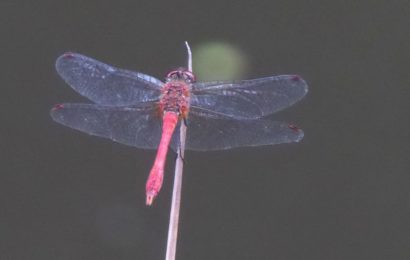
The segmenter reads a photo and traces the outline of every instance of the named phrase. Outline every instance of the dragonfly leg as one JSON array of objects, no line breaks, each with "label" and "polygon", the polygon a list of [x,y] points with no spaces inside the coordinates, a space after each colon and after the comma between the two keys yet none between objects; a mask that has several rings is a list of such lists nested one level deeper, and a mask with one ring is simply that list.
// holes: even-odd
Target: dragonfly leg
[{"label": "dragonfly leg", "polygon": [[182,155],[182,150],[180,145],[179,148],[178,146],[179,152],[178,151],[177,156],[179,156],[184,164],[185,164],[185,159]]},{"label": "dragonfly leg", "polygon": [[178,147],[179,152],[175,155],[175,160],[177,160],[179,156],[179,159],[180,157],[182,161],[185,165],[185,159],[182,155],[181,150],[182,152],[181,147]]}]

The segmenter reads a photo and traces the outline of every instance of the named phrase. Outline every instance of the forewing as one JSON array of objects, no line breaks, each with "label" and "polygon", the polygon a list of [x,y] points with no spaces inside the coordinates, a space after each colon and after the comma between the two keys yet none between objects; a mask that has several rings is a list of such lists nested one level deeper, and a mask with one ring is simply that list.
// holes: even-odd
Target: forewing
[{"label": "forewing", "polygon": [[296,75],[282,75],[257,79],[232,82],[204,82],[194,83],[192,90],[191,103],[191,107],[195,107],[213,111],[233,118],[242,119],[244,118],[251,119],[259,118],[273,113],[288,107],[297,102],[305,96],[308,90],[307,83],[300,77]]},{"label": "forewing", "polygon": [[103,105],[118,106],[134,105],[143,102],[158,100],[160,93],[160,89],[163,84],[160,80],[144,74],[116,68],[82,55],[74,53],[66,53],[59,57],[56,62],[56,69],[60,76],[76,91],[89,99],[95,103]]},{"label": "forewing", "polygon": [[107,138],[120,143],[144,149],[157,149],[161,136],[161,120],[157,115],[154,106],[124,107],[114,107],[91,104],[72,104],[71,103],[56,105],[50,112],[51,116],[56,122],[69,127],[89,134]]},{"label": "forewing", "polygon": [[[287,123],[268,120],[266,119],[256,119],[236,120],[231,118],[225,117],[213,112],[194,108],[192,108],[187,121],[187,128],[186,149],[200,151],[225,150],[239,147],[273,145],[283,143],[299,142],[303,137],[303,131],[296,127]],[[172,144],[174,151],[178,144],[178,139],[175,137]]]}]

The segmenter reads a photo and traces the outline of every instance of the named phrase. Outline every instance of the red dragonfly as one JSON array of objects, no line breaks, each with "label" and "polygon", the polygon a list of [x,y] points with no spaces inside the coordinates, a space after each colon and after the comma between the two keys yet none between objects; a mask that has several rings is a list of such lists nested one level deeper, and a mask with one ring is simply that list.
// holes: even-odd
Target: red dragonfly
[{"label": "red dragonfly", "polygon": [[56,122],[92,135],[108,138],[116,142],[144,149],[158,149],[155,161],[146,184],[146,204],[150,206],[162,187],[164,168],[169,145],[175,152],[179,145],[179,124],[183,123],[187,125],[186,149],[200,151],[222,150],[246,146],[272,145],[282,143],[299,142],[303,137],[303,131],[294,125],[262,118],[292,105],[304,97],[308,90],[307,83],[298,75],[281,75],[250,80],[228,81],[196,82],[195,75],[186,69],[181,68],[168,73],[163,82],[153,77],[137,72],[120,69],[76,53],[65,53],[56,60],[56,71],[73,89],[93,102],[93,104],[69,103],[55,105],[51,112],[51,116]]}]

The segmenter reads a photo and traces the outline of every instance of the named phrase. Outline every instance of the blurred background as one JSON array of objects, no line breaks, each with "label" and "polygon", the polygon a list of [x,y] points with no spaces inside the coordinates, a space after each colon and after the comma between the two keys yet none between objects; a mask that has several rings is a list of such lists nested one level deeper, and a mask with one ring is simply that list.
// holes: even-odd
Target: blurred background
[{"label": "blurred background", "polygon": [[296,105],[269,118],[296,123],[305,131],[305,139],[300,143],[216,152],[186,152],[177,259],[410,259],[409,74],[409,23],[410,5],[408,1],[282,1],[128,1],[6,1],[0,3],[1,110],[0,139],[1,144],[0,205],[0,259],[164,259],[175,155],[169,153],[163,190],[152,208],[145,207],[145,183],[156,151],[139,150],[78,132],[53,122],[48,111],[56,103],[86,101],[59,78],[54,68],[55,59],[66,51],[75,51],[119,67],[142,72],[161,79],[170,70],[186,64],[185,39],[193,47],[194,69],[201,81],[234,78],[255,78],[279,74],[300,74],[310,85],[308,96]]}]

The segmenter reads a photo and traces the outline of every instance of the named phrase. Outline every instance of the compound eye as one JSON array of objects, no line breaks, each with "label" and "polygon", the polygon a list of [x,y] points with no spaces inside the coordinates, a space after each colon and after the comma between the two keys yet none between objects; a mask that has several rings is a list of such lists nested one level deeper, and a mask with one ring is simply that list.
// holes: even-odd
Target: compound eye
[{"label": "compound eye", "polygon": [[171,71],[171,72],[167,74],[166,79],[166,81],[168,81],[172,79],[174,79],[174,80],[179,78],[180,74],[179,71]]},{"label": "compound eye", "polygon": [[188,71],[184,71],[184,79],[190,82],[195,82],[196,80],[195,76],[192,72]]}]

